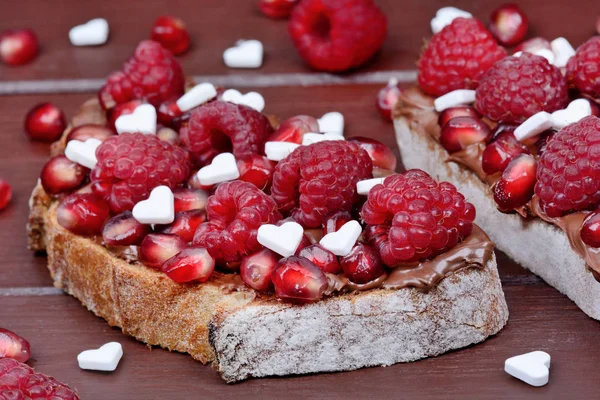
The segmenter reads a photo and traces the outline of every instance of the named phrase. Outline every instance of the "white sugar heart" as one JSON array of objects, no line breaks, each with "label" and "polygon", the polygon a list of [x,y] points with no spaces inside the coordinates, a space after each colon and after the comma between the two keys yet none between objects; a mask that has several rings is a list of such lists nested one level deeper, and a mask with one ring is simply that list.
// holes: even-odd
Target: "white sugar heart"
[{"label": "white sugar heart", "polygon": [[166,186],[158,186],[152,190],[148,199],[138,202],[134,207],[132,211],[133,217],[139,222],[143,224],[171,224],[174,220],[174,196],[170,188]]},{"label": "white sugar heart", "polygon": [[82,351],[77,357],[78,364],[81,369],[89,370],[108,371],[114,371],[123,355],[123,352],[121,344],[117,342],[109,342],[97,349]]},{"label": "white sugar heart", "polygon": [[223,57],[225,65],[231,68],[258,68],[262,65],[264,52],[263,45],[259,40],[239,40],[234,47],[229,48],[223,53]]},{"label": "white sugar heart", "polygon": [[202,83],[195,86],[189,90],[182,96],[176,101],[177,106],[182,112],[186,112],[216,97],[217,93],[216,89],[213,84],[209,83]]},{"label": "white sugar heart", "polygon": [[592,111],[591,106],[589,101],[585,99],[576,99],[570,103],[566,109],[556,111],[552,113],[553,125],[555,129],[559,130],[570,124],[577,122],[587,116],[592,115]]},{"label": "white sugar heart", "polygon": [[[531,53],[545,58],[550,64],[554,64],[555,58],[554,53],[550,50],[545,48],[541,48],[529,53]],[[522,55],[523,51],[518,51],[513,54],[514,57],[519,57]]]},{"label": "white sugar heart", "polygon": [[237,161],[232,153],[221,153],[214,158],[210,164],[200,169],[197,174],[198,179],[201,184],[208,186],[223,182],[234,180],[240,177],[240,173],[237,166]]},{"label": "white sugar heart", "polygon": [[335,232],[328,233],[320,240],[319,244],[333,253],[338,256],[345,256],[349,254],[359,237],[362,231],[362,227],[358,221],[353,220],[346,223],[339,229]]},{"label": "white sugar heart", "polygon": [[515,129],[514,134],[518,141],[522,141],[529,138],[534,137],[549,129],[553,127],[554,122],[551,114],[543,111],[537,113],[530,117]]},{"label": "white sugar heart", "polygon": [[554,54],[554,65],[559,68],[565,67],[570,58],[575,55],[575,50],[572,46],[568,40],[563,37],[559,37],[552,41],[551,44],[552,51]]},{"label": "white sugar heart", "polygon": [[101,145],[102,141],[95,138],[90,138],[83,142],[75,139],[68,142],[65,151],[65,156],[71,161],[79,164],[89,169],[93,169],[97,163],[96,152],[97,148]]},{"label": "white sugar heart", "polygon": [[439,32],[446,26],[450,24],[454,19],[459,17],[468,18],[472,18],[472,14],[468,12],[462,10],[455,7],[443,7],[438,10],[435,17],[431,21],[431,28],[433,33],[435,34]]},{"label": "white sugar heart", "polygon": [[337,112],[328,112],[318,119],[319,132],[333,133],[334,134],[343,135],[344,129],[344,117],[341,113]]},{"label": "white sugar heart", "polygon": [[107,42],[109,31],[109,26],[107,21],[102,18],[97,18],[89,21],[84,24],[75,26],[69,30],[69,39],[72,45],[77,46],[90,46],[101,45]]},{"label": "white sugar heart", "polygon": [[324,141],[343,141],[346,139],[342,136],[334,133],[316,133],[310,132],[303,135],[302,145],[308,145],[319,142]]},{"label": "white sugar heart", "polygon": [[237,104],[245,105],[254,109],[260,112],[262,112],[265,106],[265,101],[262,95],[256,92],[249,92],[243,95],[242,93],[234,89],[227,89],[221,96],[221,100]]},{"label": "white sugar heart", "polygon": [[156,134],[157,117],[156,110],[152,104],[143,104],[136,107],[132,113],[119,116],[114,123],[118,134],[126,132],[139,132],[147,134]]},{"label": "white sugar heart", "polygon": [[505,362],[505,372],[535,387],[543,386],[548,383],[551,358],[548,353],[541,351],[535,351],[528,353],[509,358]]},{"label": "white sugar heart", "polygon": [[379,184],[383,184],[385,178],[374,178],[370,179],[364,180],[357,182],[356,188],[357,186],[357,193],[361,195],[368,195],[371,189],[375,186]]},{"label": "white sugar heart", "polygon": [[268,160],[275,161],[281,161],[294,151],[294,150],[300,146],[300,145],[296,143],[275,141],[265,142],[265,153]]},{"label": "white sugar heart", "polygon": [[287,222],[279,226],[269,224],[261,225],[258,230],[257,237],[258,242],[265,247],[279,254],[284,257],[288,257],[295,254],[304,234],[303,226],[295,222]]},{"label": "white sugar heart", "polygon": [[445,94],[439,97],[434,100],[434,106],[436,111],[439,112],[443,111],[446,109],[458,106],[470,104],[475,102],[475,97],[476,91],[474,90],[459,89]]}]

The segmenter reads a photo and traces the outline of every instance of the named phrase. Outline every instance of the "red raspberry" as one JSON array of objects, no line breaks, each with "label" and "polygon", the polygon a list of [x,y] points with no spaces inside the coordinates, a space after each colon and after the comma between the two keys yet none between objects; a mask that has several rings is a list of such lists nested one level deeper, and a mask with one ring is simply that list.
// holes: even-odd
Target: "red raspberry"
[{"label": "red raspberry", "polygon": [[184,91],[185,78],[181,67],[172,54],[158,43],[150,40],[146,40],[139,43],[133,55],[124,65],[121,71],[112,73],[107,79],[107,83],[99,90],[99,99],[104,109],[110,109],[119,104],[135,99],[143,99],[157,107],[163,102],[182,95]]},{"label": "red raspberry", "polygon": [[531,116],[541,111],[552,112],[565,107],[568,103],[568,94],[565,80],[559,69],[548,62],[545,58],[528,53],[524,53],[519,57],[507,57],[497,63],[483,76],[477,89],[475,106],[478,111],[492,120],[507,123],[521,123]]},{"label": "red raspberry", "polygon": [[431,258],[452,248],[471,233],[476,212],[473,205],[465,201],[464,197],[451,183],[445,182],[438,183],[422,170],[413,169],[403,173],[388,176],[382,185],[375,186],[370,192],[361,212],[362,218],[367,225],[365,232],[366,238],[379,252],[384,263],[390,267],[413,263]]},{"label": "red raspberry", "polygon": [[180,134],[182,142],[192,153],[196,162],[200,165],[206,165],[217,155],[223,152],[232,152],[237,158],[253,154],[263,154],[264,143],[273,130],[267,118],[259,112],[249,107],[222,101],[214,101],[192,110],[189,123],[181,129]]},{"label": "red raspberry", "polygon": [[79,399],[76,393],[67,386],[53,378],[43,374],[37,373],[29,366],[9,358],[2,358],[0,361],[0,399],[31,399],[75,400]]},{"label": "red raspberry", "polygon": [[153,188],[162,185],[168,186],[172,189],[189,177],[191,170],[189,155],[183,148],[173,146],[153,135],[147,135],[140,133],[124,133],[117,136],[110,137],[99,146],[96,152],[98,163],[91,173],[92,187],[93,191],[107,200],[113,213],[120,213],[132,209],[136,203],[147,198]]},{"label": "red raspberry", "polygon": [[600,36],[595,36],[588,40],[577,49],[575,56],[571,57],[567,65],[567,72],[566,77],[569,85],[575,87],[581,92],[596,98],[600,98]]},{"label": "red raspberry", "polygon": [[259,251],[262,247],[257,240],[257,230],[263,224],[268,223],[272,224],[280,220],[281,216],[273,199],[252,184],[240,181],[234,181],[220,184],[217,188],[215,194],[209,197],[206,209],[210,221],[203,223],[198,229],[194,237],[194,245],[206,248],[212,257],[222,263],[239,263],[244,256]]},{"label": "red raspberry", "polygon": [[475,89],[482,76],[493,64],[507,55],[506,51],[501,48],[479,20],[472,18],[456,18],[441,31],[433,36],[418,61],[418,82],[421,88],[430,95],[439,96],[457,89]]},{"label": "red raspberry", "polygon": [[350,211],[354,203],[360,199],[356,191],[356,182],[372,177],[372,162],[367,152],[354,142],[336,141],[324,141],[307,146],[299,147],[277,165],[274,173],[271,192],[281,211],[286,213],[290,212],[294,220],[306,227],[313,228],[321,226],[324,219],[331,211]]},{"label": "red raspberry", "polygon": [[573,211],[583,210],[596,207],[600,200],[600,136],[600,118],[589,116],[576,123],[567,126],[554,135],[548,142],[544,151],[539,159],[537,171],[537,182],[535,188],[535,194],[539,197],[542,209],[549,217],[558,217]]},{"label": "red raspberry", "polygon": [[320,71],[339,72],[359,67],[371,58],[381,47],[387,35],[387,19],[372,0],[303,0],[296,6],[292,12],[289,24],[289,33],[299,54],[310,67]]}]

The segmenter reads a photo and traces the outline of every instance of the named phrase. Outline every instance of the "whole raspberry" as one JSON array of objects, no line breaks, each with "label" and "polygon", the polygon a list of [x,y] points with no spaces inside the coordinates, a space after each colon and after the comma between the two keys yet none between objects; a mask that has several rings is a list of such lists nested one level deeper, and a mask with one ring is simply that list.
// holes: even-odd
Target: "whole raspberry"
[{"label": "whole raspberry", "polygon": [[464,197],[451,183],[445,182],[438,183],[422,170],[413,169],[401,174],[389,175],[382,185],[375,186],[369,193],[367,202],[363,206],[361,214],[363,220],[367,225],[365,232],[366,238],[379,252],[384,263],[392,268],[402,264],[409,264],[429,259],[448,250],[471,234],[476,212],[473,205],[465,201]]},{"label": "whole raspberry", "polygon": [[434,96],[440,96],[451,91],[459,89],[475,89],[482,76],[493,64],[507,55],[506,51],[501,48],[479,20],[472,18],[456,18],[441,31],[434,35],[427,45],[418,62],[418,82],[421,88],[427,93]]},{"label": "whole raspberry", "polygon": [[138,133],[124,133],[117,136],[110,137],[99,146],[96,152],[98,162],[90,175],[93,191],[107,200],[114,214],[120,213],[132,209],[136,203],[147,198],[153,188],[162,185],[168,186],[172,189],[189,178],[191,167],[188,151],[160,140],[157,136]]},{"label": "whole raspberry", "polygon": [[482,114],[494,121],[509,123],[521,123],[533,115],[541,111],[552,112],[565,107],[568,103],[568,94],[565,80],[559,69],[551,64],[543,57],[524,52],[520,57],[507,57],[497,63],[484,74],[477,89],[475,107]]},{"label": "whole raspberry", "polygon": [[371,58],[381,47],[387,35],[387,19],[372,0],[303,0],[296,6],[292,12],[288,28],[290,35],[299,54],[310,67],[320,71],[339,72],[359,67]]},{"label": "whole raspberry", "polygon": [[257,230],[263,224],[272,224],[281,219],[281,215],[274,200],[251,183],[239,181],[234,181],[220,184],[217,188],[215,194],[209,197],[206,209],[209,221],[202,224],[195,233],[193,244],[197,246],[206,248],[212,257],[221,263],[232,265],[240,262],[244,256],[260,250],[262,246],[257,242]]},{"label": "whole raspberry", "polygon": [[566,77],[569,85],[576,88],[581,92],[589,95],[600,100],[600,36],[595,36],[588,40],[578,48],[575,55],[568,60]]},{"label": "whole raspberry", "polygon": [[356,191],[356,182],[372,177],[372,162],[367,152],[354,142],[336,141],[324,141],[307,146],[299,147],[277,165],[273,177],[271,192],[281,211],[285,213],[291,212],[291,216],[299,223],[306,227],[313,228],[321,226],[324,219],[330,212],[339,211],[350,211],[354,203],[358,201],[359,197]]},{"label": "whole raspberry", "polygon": [[79,399],[76,393],[67,386],[53,378],[40,373],[36,373],[32,368],[25,364],[9,358],[2,358],[0,361],[0,399],[22,399],[43,400],[47,399],[60,400],[75,400]]},{"label": "whole raspberry", "polygon": [[547,143],[546,147],[539,160],[537,170],[537,182],[535,188],[535,194],[539,197],[542,210],[550,217],[557,217],[575,211],[596,208],[600,200],[600,118],[589,116],[576,123],[567,126],[554,135]]},{"label": "whole raspberry", "polygon": [[237,158],[253,154],[263,154],[265,141],[273,131],[268,119],[261,113],[247,106],[221,101],[214,101],[193,110],[188,123],[180,131],[182,143],[190,150],[196,163],[200,166],[206,165],[218,154],[224,152],[232,152]]},{"label": "whole raspberry", "polygon": [[124,65],[121,71],[112,73],[107,79],[106,84],[99,90],[99,99],[104,109],[110,109],[119,104],[135,99],[143,99],[157,107],[163,102],[183,95],[185,79],[181,66],[172,54],[158,43],[150,40],[146,40],[139,43],[133,55]]}]

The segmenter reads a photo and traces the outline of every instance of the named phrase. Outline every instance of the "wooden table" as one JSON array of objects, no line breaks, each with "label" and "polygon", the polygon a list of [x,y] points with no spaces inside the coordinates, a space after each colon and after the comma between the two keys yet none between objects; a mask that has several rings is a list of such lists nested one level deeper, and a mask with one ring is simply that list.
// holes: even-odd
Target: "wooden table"
[{"label": "wooden table", "polygon": [[[373,136],[396,149],[392,126],[380,119],[374,106],[375,94],[389,76],[398,76],[407,86],[415,79],[414,67],[424,37],[430,36],[429,22],[436,10],[447,2],[429,0],[377,1],[389,18],[390,34],[382,52],[369,64],[355,73],[335,77],[309,71],[298,57],[286,33],[286,22],[267,19],[258,12],[254,0],[183,0],[175,2],[148,0],[141,2],[110,0],[92,2],[71,1],[20,1],[3,8],[0,28],[33,27],[41,41],[42,53],[32,64],[15,69],[0,65],[0,140],[0,176],[11,183],[15,192],[12,205],[0,215],[0,325],[28,338],[33,349],[30,365],[71,385],[86,399],[221,398],[457,398],[563,398],[569,395],[579,398],[598,398],[600,324],[586,316],[567,298],[499,253],[499,267],[510,312],[509,323],[499,334],[480,345],[413,363],[348,372],[294,377],[250,380],[236,385],[225,385],[213,370],[193,361],[189,356],[150,348],[115,330],[81,306],[78,301],[53,288],[44,256],[35,256],[26,249],[25,223],[28,215],[28,196],[48,155],[48,145],[29,142],[23,132],[23,118],[28,109],[40,101],[53,101],[71,116],[82,101],[90,97],[108,73],[120,67],[139,41],[148,37],[153,20],[161,14],[172,14],[185,19],[194,41],[194,48],[180,59],[186,74],[205,77],[225,86],[259,90],[266,99],[266,112],[285,118],[298,114],[320,115],[336,109],[346,116],[347,135]],[[534,0],[519,2],[531,18],[530,34],[548,37],[565,36],[576,46],[593,34],[598,10],[597,0],[548,0],[541,4]],[[532,388],[502,372],[506,357],[538,349],[552,354],[551,381],[546,387]],[[257,71],[230,70],[222,65],[221,52],[240,38],[256,38],[264,42],[266,53],[265,65]],[[122,342],[125,354],[116,372],[108,374],[82,371],[77,367],[76,356],[83,349],[95,348],[108,341]],[[108,45],[97,48],[73,48],[67,40],[68,28],[99,16],[107,18],[112,28]],[[467,10],[485,20],[498,1],[456,0],[453,5]]]}]

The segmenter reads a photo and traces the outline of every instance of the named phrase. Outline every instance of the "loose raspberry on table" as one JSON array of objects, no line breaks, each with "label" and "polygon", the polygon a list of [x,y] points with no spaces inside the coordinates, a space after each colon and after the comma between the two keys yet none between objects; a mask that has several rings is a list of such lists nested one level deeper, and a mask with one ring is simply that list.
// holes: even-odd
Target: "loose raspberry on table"
[{"label": "loose raspberry on table", "polygon": [[180,134],[182,142],[191,152],[196,163],[200,166],[206,165],[217,155],[224,152],[232,152],[237,158],[253,154],[264,154],[264,144],[266,140],[273,131],[268,119],[261,113],[247,106],[221,101],[214,101],[193,110],[188,124],[181,128]]},{"label": "loose raspberry on table", "polygon": [[135,99],[143,99],[157,107],[163,102],[181,96],[184,91],[185,78],[179,63],[168,50],[164,48],[157,42],[149,40],[143,40],[137,47],[133,55],[124,65],[121,71],[115,72],[108,76],[106,84],[100,90],[98,96],[103,108],[108,110],[119,104]]},{"label": "loose raspberry on table", "polygon": [[361,214],[363,220],[367,225],[365,232],[366,238],[379,252],[386,266],[395,267],[402,264],[408,264],[429,259],[450,249],[471,234],[476,213],[473,205],[465,200],[464,196],[451,183],[445,182],[436,183],[431,176],[421,170],[414,169],[402,173],[388,176],[382,185],[375,186],[369,193],[367,202],[363,206]]},{"label": "loose raspberry on table", "polygon": [[320,227],[324,219],[331,211],[350,211],[352,207],[359,199],[356,189],[356,183],[361,180],[372,178],[372,162],[367,152],[354,142],[336,141],[324,141],[307,146],[299,147],[277,165],[274,172],[271,193],[282,212],[289,214],[299,223],[305,227],[311,228]]},{"label": "loose raspberry on table", "polygon": [[497,63],[484,74],[477,89],[475,107],[480,113],[494,121],[509,123],[521,123],[533,115],[541,111],[552,112],[567,106],[569,100],[565,80],[559,69],[551,64],[543,57],[524,52],[520,57],[507,57]]},{"label": "loose raspberry on table", "polygon": [[214,194],[209,197],[206,209],[209,221],[201,224],[195,234],[193,244],[207,249],[211,256],[221,263],[232,264],[240,262],[244,256],[260,250],[262,246],[257,242],[257,230],[263,224],[272,224],[281,219],[281,215],[274,200],[251,183],[239,181],[233,181],[220,184]]},{"label": "loose raspberry on table", "polygon": [[339,72],[358,67],[370,59],[381,47],[387,35],[387,19],[372,0],[303,0],[293,9],[288,27],[290,35],[299,54],[310,67],[322,71]]},{"label": "loose raspberry on table", "polygon": [[539,197],[542,210],[550,217],[558,217],[574,211],[596,208],[600,200],[600,118],[589,116],[576,123],[567,126],[554,135],[547,143],[546,147],[539,160],[537,170],[537,182],[535,188],[535,194]]},{"label": "loose raspberry on table", "polygon": [[484,73],[496,62],[506,57],[507,53],[494,39],[481,22],[473,18],[456,18],[440,32],[434,35],[427,45],[418,62],[418,82],[421,88],[427,93],[434,96],[440,96],[451,91],[459,89],[475,89]]},{"label": "loose raspberry on table", "polygon": [[581,92],[595,98],[600,99],[600,36],[595,36],[588,40],[577,49],[576,53],[569,61],[567,65],[567,71],[566,78],[569,85],[576,88]]},{"label": "loose raspberry on table", "polygon": [[189,178],[191,171],[190,158],[188,152],[184,149],[160,140],[157,136],[138,133],[124,133],[117,136],[110,137],[99,146],[96,152],[98,162],[90,175],[93,191],[107,200],[113,213],[117,214],[132,209],[136,203],[147,198],[153,188],[164,184],[172,189]]}]

